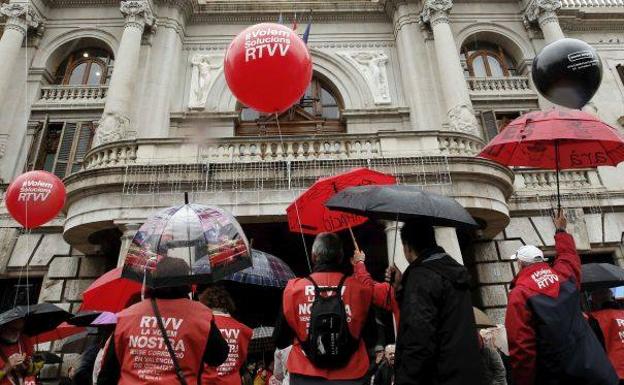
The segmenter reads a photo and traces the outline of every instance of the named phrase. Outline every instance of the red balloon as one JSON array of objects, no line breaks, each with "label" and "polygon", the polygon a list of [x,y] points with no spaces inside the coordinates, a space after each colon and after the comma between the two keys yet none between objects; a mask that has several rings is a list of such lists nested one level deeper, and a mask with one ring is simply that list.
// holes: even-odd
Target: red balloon
[{"label": "red balloon", "polygon": [[248,28],[235,37],[227,51],[224,64],[226,81],[233,94],[240,102],[249,107],[264,113],[280,113],[288,109],[302,97],[311,81],[312,73],[312,63],[310,55],[305,43],[294,31],[283,25],[271,23],[261,23]]},{"label": "red balloon", "polygon": [[5,203],[10,215],[26,229],[30,229],[35,228],[51,220],[60,212],[64,205],[66,196],[66,191],[62,181],[55,175],[45,171],[31,171],[21,175],[10,184],[6,193],[5,199]]}]

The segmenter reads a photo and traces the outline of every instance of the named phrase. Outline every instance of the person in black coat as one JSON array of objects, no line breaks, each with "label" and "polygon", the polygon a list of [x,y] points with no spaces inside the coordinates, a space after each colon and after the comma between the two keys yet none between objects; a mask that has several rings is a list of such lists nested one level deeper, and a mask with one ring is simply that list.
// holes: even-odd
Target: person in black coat
[{"label": "person in black coat", "polygon": [[401,231],[401,237],[405,256],[410,264],[403,275],[397,296],[401,309],[401,315],[396,346],[395,385],[421,385],[425,384],[446,385],[479,385],[483,383],[478,341],[469,287],[469,276],[467,270],[436,244],[434,230],[431,225],[420,222],[406,222]]}]

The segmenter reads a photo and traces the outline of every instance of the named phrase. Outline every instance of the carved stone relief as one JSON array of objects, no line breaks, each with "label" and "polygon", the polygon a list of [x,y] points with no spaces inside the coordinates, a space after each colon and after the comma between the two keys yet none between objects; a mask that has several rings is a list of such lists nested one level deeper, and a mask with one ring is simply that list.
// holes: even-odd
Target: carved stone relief
[{"label": "carved stone relief", "polygon": [[192,72],[189,100],[189,108],[194,109],[201,109],[205,107],[208,95],[213,84],[217,76],[222,69],[223,65],[223,55],[215,54],[196,54],[191,58]]},{"label": "carved stone relief", "polygon": [[364,77],[373,96],[375,105],[387,104],[391,103],[391,98],[389,88],[387,73],[387,65],[389,58],[383,51],[354,51],[352,52],[339,52],[338,55],[342,57],[357,68]]}]

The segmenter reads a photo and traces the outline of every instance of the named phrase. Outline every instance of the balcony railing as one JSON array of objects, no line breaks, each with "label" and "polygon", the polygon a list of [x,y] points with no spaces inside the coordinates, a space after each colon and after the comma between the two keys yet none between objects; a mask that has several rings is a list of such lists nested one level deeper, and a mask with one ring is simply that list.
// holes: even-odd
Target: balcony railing
[{"label": "balcony railing", "polygon": [[[195,163],[244,163],[286,161],[340,160],[355,159],[374,159],[387,157],[452,156],[473,157],[483,147],[483,143],[479,138],[461,133],[429,131],[412,132],[368,134],[349,134],[312,137],[246,137],[220,138],[213,139],[206,143],[193,143],[180,138],[156,139],[144,139],[111,143],[94,148],[86,155],[84,163],[85,169],[125,166],[133,164],[172,164]],[[183,156],[174,156],[179,153],[197,155]]]},{"label": "balcony railing", "polygon": [[570,8],[593,7],[624,7],[624,0],[562,0],[562,8]]},{"label": "balcony railing", "polygon": [[511,76],[509,77],[471,77],[467,78],[468,86],[471,93],[480,94],[496,93],[497,94],[524,94],[533,92],[529,84],[529,80],[527,76]]},{"label": "balcony railing", "polygon": [[45,104],[91,104],[104,103],[107,94],[108,88],[107,86],[69,86],[56,85],[43,87],[42,86],[40,98],[38,103]]}]

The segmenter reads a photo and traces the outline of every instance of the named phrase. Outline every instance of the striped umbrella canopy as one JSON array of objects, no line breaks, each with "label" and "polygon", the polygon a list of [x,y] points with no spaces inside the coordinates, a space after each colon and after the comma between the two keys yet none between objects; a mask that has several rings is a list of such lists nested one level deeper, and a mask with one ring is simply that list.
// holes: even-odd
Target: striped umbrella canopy
[{"label": "striped umbrella canopy", "polygon": [[295,278],[295,275],[288,265],[276,256],[254,249],[252,251],[252,266],[234,273],[224,279],[236,282],[261,286],[270,287],[284,288],[289,280]]},{"label": "striped umbrella canopy", "polygon": [[275,347],[275,342],[273,338],[274,327],[265,326],[261,326],[253,329],[253,334],[248,349],[249,353],[257,353],[261,352],[274,351]]}]

